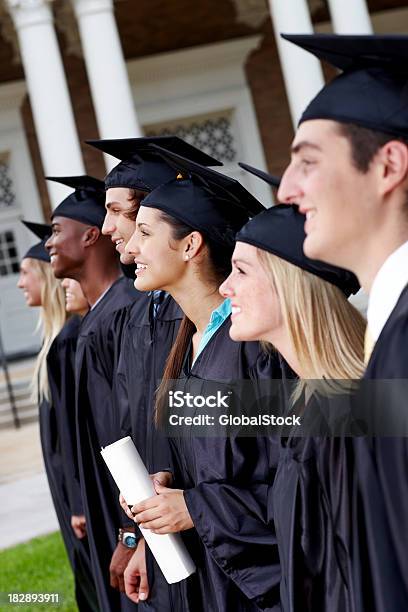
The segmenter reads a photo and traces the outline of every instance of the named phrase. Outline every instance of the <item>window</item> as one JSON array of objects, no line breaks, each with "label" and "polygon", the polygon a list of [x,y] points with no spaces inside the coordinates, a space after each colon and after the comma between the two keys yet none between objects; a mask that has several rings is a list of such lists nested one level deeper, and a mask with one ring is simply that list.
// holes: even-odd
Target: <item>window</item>
[{"label": "window", "polygon": [[4,232],[0,232],[0,277],[11,275],[19,272],[19,259],[16,244],[15,235],[10,229]]},{"label": "window", "polygon": [[12,181],[10,175],[10,170],[8,160],[8,156],[0,155],[0,209],[12,207],[15,203],[15,196]]},{"label": "window", "polygon": [[160,136],[173,135],[178,136],[197,148],[214,157],[225,164],[231,163],[237,160],[238,153],[233,130],[232,121],[232,111],[225,111],[221,113],[213,113],[208,115],[193,117],[186,119],[147,126],[145,126],[145,132],[146,136]]}]

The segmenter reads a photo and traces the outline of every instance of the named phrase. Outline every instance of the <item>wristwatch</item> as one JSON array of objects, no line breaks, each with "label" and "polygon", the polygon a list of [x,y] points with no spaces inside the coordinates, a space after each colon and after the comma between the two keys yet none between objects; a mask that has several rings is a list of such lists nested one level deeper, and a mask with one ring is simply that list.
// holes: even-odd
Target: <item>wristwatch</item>
[{"label": "wristwatch", "polygon": [[118,541],[128,548],[132,549],[136,548],[137,544],[137,539],[134,532],[128,531],[127,529],[119,528],[118,537]]}]

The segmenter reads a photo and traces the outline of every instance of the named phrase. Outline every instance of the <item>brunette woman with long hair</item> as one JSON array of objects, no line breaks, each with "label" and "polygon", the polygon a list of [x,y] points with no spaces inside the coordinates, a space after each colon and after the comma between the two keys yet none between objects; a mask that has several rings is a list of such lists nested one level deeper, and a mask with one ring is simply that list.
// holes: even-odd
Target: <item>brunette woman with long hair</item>
[{"label": "brunette woman with long hair", "polygon": [[353,485],[350,476],[349,440],[343,436],[343,416],[348,427],[348,392],[364,372],[363,349],[365,321],[359,312],[348,302],[347,297],[359,289],[358,281],[351,272],[306,258],[302,249],[304,238],[304,219],[295,206],[279,205],[251,220],[238,234],[233,257],[233,270],[220,289],[223,296],[231,299],[235,311],[230,332],[235,341],[258,340],[271,344],[282,355],[299,377],[289,400],[288,411],[299,414],[302,424],[280,440],[280,460],[271,495],[270,513],[277,532],[282,574],[281,583],[281,604],[284,612],[311,611],[350,612],[358,609],[353,602],[351,561],[352,545],[349,505],[349,492]]},{"label": "brunette woman with long hair", "polygon": [[[105,438],[102,445],[130,434],[144,463],[151,473],[157,472],[155,464],[169,466],[169,456],[167,440],[152,426],[152,404],[157,381],[163,374],[164,364],[176,336],[181,318],[181,311],[171,298],[162,291],[150,293],[135,293],[133,301],[127,306],[112,313],[112,318],[95,330],[89,351],[101,361],[105,379],[113,391],[112,405],[108,430],[110,438]],[[123,273],[134,281],[135,269],[133,258],[125,252],[125,246],[134,232],[139,205],[148,192],[173,177],[173,170],[149,145],[154,142],[194,157],[202,163],[219,166],[219,162],[177,137],[147,137],[91,141],[93,146],[121,160],[105,178],[106,199],[105,204],[106,213],[101,232],[110,238],[120,256]],[[110,586],[121,592],[125,591],[123,573],[135,551],[139,530],[117,507],[116,495],[110,498],[116,507],[111,512],[119,515],[116,520],[117,536],[113,542],[115,547],[109,564]],[[117,594],[109,590],[111,608],[119,606]],[[134,607],[126,597],[120,597],[122,609]],[[100,402],[97,402],[95,414],[97,418],[100,413]],[[99,505],[92,500],[91,505],[99,514]],[[96,530],[100,550],[101,527]],[[165,612],[170,607],[161,605],[160,612]],[[155,600],[153,588],[150,594],[150,602]],[[98,523],[98,517],[93,522]]]},{"label": "brunette woman with long hair", "polygon": [[[238,381],[257,377],[261,349],[258,343],[233,343],[229,336],[231,310],[229,300],[222,301],[217,289],[228,274],[235,233],[251,215],[263,210],[261,206],[238,182],[177,156],[163,153],[175,166],[175,179],[154,190],[142,202],[138,214],[136,232],[125,249],[134,255],[137,267],[135,286],[144,291],[159,289],[167,291],[180,306],[185,316],[175,343],[168,359],[156,403],[156,421],[158,425],[168,424],[168,396],[174,384],[185,392],[207,396],[216,388],[224,394]],[[159,534],[181,532],[197,567],[197,573],[185,581],[185,593],[179,610],[209,611],[274,610],[278,603],[279,563],[277,557],[275,536],[266,522],[264,512],[266,503],[263,484],[271,478],[271,463],[264,439],[221,436],[215,437],[180,427],[170,439],[174,469],[174,489],[155,483],[157,496],[132,508],[139,525]],[[280,362],[272,355],[269,364],[270,376],[281,377]],[[128,578],[139,592],[139,603],[148,593],[140,591],[135,570]],[[184,588],[173,584],[174,590]]]}]

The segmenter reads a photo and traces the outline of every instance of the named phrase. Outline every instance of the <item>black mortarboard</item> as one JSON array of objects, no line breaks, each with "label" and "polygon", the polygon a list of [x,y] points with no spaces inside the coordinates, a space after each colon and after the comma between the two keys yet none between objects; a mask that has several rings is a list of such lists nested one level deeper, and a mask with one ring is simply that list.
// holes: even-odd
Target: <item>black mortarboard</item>
[{"label": "black mortarboard", "polygon": [[23,258],[31,258],[40,260],[49,263],[50,261],[50,257],[45,247],[45,243],[51,234],[52,232],[51,226],[43,224],[22,220],[22,223],[34,234],[42,240],[31,247],[30,247],[23,257]]},{"label": "black mortarboard", "polygon": [[336,35],[332,34],[290,35],[284,34],[283,38],[299,46],[344,72],[322,89],[308,106],[301,117],[300,122],[315,119],[328,119],[344,123],[351,123],[377,131],[385,132],[398,137],[408,137],[408,36],[396,35]]},{"label": "black mortarboard", "polygon": [[123,161],[112,169],[105,179],[105,188],[120,187],[125,187],[149,192],[159,185],[173,179],[173,172],[163,160],[149,145],[154,144],[193,160],[204,166],[220,166],[222,163],[176,136],[163,136],[161,137],[150,137],[104,140],[89,140],[85,142]]},{"label": "black mortarboard", "polygon": [[298,212],[298,206],[281,204],[270,208],[249,221],[236,236],[237,241],[247,243],[271,253],[337,286],[348,296],[357,292],[360,288],[359,283],[355,275],[347,270],[306,257],[303,252],[303,245],[306,235],[304,230],[305,216]]},{"label": "black mortarboard", "polygon": [[142,205],[159,209],[178,219],[193,228],[201,231],[214,240],[228,245],[233,242],[235,234],[250,217],[265,209],[262,204],[253,196],[236,180],[175,154],[153,145],[163,158],[174,167],[172,180],[156,188],[143,200]]},{"label": "black mortarboard", "polygon": [[274,188],[278,189],[282,178],[270,174],[266,172],[242,162],[240,162],[237,164],[245,170],[261,179],[266,182]]},{"label": "black mortarboard", "polygon": [[93,225],[102,228],[105,216],[105,195],[104,182],[91,176],[84,175],[82,176],[60,177],[46,177],[47,179],[73,188],[75,191],[62,201],[52,214],[52,218],[59,216],[64,217],[78,221],[87,225]]}]

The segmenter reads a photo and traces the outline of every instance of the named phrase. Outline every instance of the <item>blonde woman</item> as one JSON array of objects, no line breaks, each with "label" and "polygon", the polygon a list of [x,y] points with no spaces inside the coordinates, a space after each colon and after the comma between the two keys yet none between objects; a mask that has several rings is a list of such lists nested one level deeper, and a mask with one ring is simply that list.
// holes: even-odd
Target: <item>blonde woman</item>
[{"label": "blonde woman", "polygon": [[281,605],[284,612],[347,611],[355,610],[351,589],[351,554],[352,538],[348,523],[349,494],[351,483],[344,480],[344,468],[348,466],[348,444],[346,439],[319,435],[320,431],[330,432],[340,413],[344,396],[339,393],[337,381],[361,378],[363,371],[363,340],[366,321],[347,300],[348,295],[358,290],[358,280],[348,271],[305,258],[302,250],[305,219],[294,206],[281,205],[272,208],[253,219],[239,232],[232,260],[233,270],[220,289],[222,296],[231,298],[232,310],[231,338],[238,341],[259,340],[269,343],[282,355],[299,377],[291,396],[289,410],[295,411],[307,425],[302,430],[302,438],[293,429],[289,436],[280,438],[280,458],[271,496],[270,518],[276,528],[281,566]]},{"label": "blonde woman", "polygon": [[32,384],[35,395],[41,401],[50,399],[48,382],[46,358],[51,345],[66,321],[65,298],[63,289],[60,282],[54,276],[51,268],[49,256],[45,248],[45,240],[50,234],[51,228],[47,225],[23,221],[24,225],[43,240],[30,248],[23,258],[20,265],[20,274],[17,286],[23,290],[27,305],[31,307],[41,307],[39,325],[42,336],[42,345],[36,361]]},{"label": "blonde woman", "polygon": [[[80,611],[97,610],[86,540],[78,540],[71,526],[71,501],[74,497],[76,491],[74,472],[76,450],[75,445],[75,425],[73,421],[73,402],[69,400],[69,393],[73,394],[75,383],[73,376],[73,364],[80,317],[71,317],[66,321],[65,294],[61,282],[54,277],[50,263],[50,259],[44,245],[52,229],[47,225],[23,222],[31,231],[43,240],[29,249],[21,261],[18,287],[23,290],[28,307],[41,307],[39,325],[42,331],[42,346],[37,359],[33,380],[33,384],[39,403],[40,436],[44,461],[51,494],[69,559],[75,576],[75,589],[78,607]],[[80,310],[86,311],[87,305],[82,294],[74,301]]]}]

